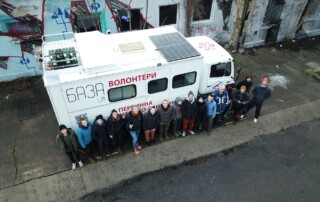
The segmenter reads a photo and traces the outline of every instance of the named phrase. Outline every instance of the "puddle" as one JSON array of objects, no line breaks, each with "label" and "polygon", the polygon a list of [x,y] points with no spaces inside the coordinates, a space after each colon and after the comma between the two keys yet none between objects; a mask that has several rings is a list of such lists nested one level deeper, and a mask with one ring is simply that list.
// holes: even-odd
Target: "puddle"
[{"label": "puddle", "polygon": [[277,74],[273,74],[275,75],[271,75],[269,76],[270,80],[270,84],[269,82],[268,87],[272,90],[275,88],[273,87],[279,86],[285,88],[283,89],[288,89],[287,87],[287,83],[289,83],[289,80],[285,77],[283,75]]}]

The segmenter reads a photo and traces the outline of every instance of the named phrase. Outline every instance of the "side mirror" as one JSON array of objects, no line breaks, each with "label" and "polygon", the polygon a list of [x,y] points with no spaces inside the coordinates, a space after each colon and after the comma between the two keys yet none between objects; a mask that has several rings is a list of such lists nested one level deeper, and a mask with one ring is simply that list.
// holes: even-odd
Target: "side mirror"
[{"label": "side mirror", "polygon": [[242,68],[238,66],[237,69],[237,73],[236,73],[234,81],[236,82],[238,79],[240,75],[241,69]]}]

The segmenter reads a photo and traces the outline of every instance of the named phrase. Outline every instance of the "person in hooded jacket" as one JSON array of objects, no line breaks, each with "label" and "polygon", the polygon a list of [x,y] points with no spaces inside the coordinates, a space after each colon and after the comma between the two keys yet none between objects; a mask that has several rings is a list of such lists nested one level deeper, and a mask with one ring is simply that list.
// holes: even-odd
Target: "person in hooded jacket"
[{"label": "person in hooded jacket", "polygon": [[108,145],[109,144],[108,139],[109,141],[108,134],[107,125],[107,121],[104,119],[102,115],[97,115],[94,121],[94,123],[91,129],[91,133],[92,137],[98,146],[98,151],[100,156],[103,158],[110,156]]},{"label": "person in hooded jacket", "polygon": [[196,118],[197,122],[197,131],[201,131],[203,128],[205,120],[206,122],[207,106],[202,97],[199,97],[197,104],[197,114]]},{"label": "person in hooded jacket", "polygon": [[253,97],[249,103],[247,108],[247,112],[254,107],[256,107],[254,118],[254,122],[256,123],[260,115],[260,111],[265,100],[266,100],[271,97],[271,92],[269,88],[267,86],[269,82],[269,79],[266,77],[262,79],[262,83],[259,86],[255,87],[252,93],[253,93]]},{"label": "person in hooded jacket", "polygon": [[197,103],[194,97],[194,95],[192,91],[189,91],[187,99],[184,100],[182,106],[183,127],[183,129],[182,136],[184,137],[186,133],[187,132],[188,132],[192,135],[196,134],[195,133],[193,130],[195,119],[197,112]]},{"label": "person in hooded jacket", "polygon": [[176,137],[180,137],[178,136],[181,135],[180,129],[182,121],[182,105],[183,99],[179,97],[177,97],[173,106],[173,124],[173,132]]},{"label": "person in hooded jacket", "polygon": [[123,130],[124,122],[121,115],[117,113],[118,112],[114,109],[113,109],[107,121],[108,130],[108,134],[111,140],[112,145],[115,147],[118,153],[122,154],[122,150],[121,150],[123,143]]},{"label": "person in hooded jacket", "polygon": [[168,131],[169,131],[170,124],[173,119],[174,112],[173,109],[169,103],[167,99],[164,99],[160,107],[158,108],[159,120],[159,137],[160,141],[162,141],[164,136],[167,139],[169,139]]},{"label": "person in hooded jacket", "polygon": [[238,122],[241,117],[245,112],[245,107],[249,100],[249,97],[246,91],[246,86],[242,85],[244,86],[241,86],[240,90],[236,90],[234,93],[233,97],[233,101],[234,119],[234,123]]},{"label": "person in hooded jacket", "polygon": [[205,122],[206,124],[205,128],[206,128],[208,133],[209,135],[211,128],[212,130],[213,121],[216,115],[216,103],[213,99],[213,97],[210,93],[205,101],[205,102],[207,106],[207,122]]},{"label": "person in hooded jacket", "polygon": [[143,122],[143,126],[144,130],[145,138],[146,143],[154,142],[155,138],[155,133],[159,123],[159,119],[157,111],[155,107],[156,106],[151,106],[153,107],[150,107],[148,112],[144,115]]},{"label": "person in hooded jacket", "polygon": [[141,112],[138,107],[139,106],[133,106],[131,110],[127,115],[126,120],[126,128],[129,132],[132,138],[132,142],[134,151],[137,156],[140,152],[139,150],[143,149],[142,148],[142,146],[138,144],[139,136],[141,129],[142,131],[142,126],[143,116]]},{"label": "person in hooded jacket", "polygon": [[79,127],[77,133],[78,140],[83,150],[84,148],[86,155],[86,160],[90,161],[91,163],[95,162],[91,157],[93,150],[92,142],[91,129],[92,125],[91,123],[87,121],[87,119],[81,117],[79,123]]},{"label": "person in hooded jacket", "polygon": [[249,95],[249,93],[252,88],[253,83],[252,85],[252,78],[254,78],[250,75],[248,75],[245,79],[241,81],[237,84],[236,89],[240,90],[241,87],[244,86],[246,87],[246,91]]},{"label": "person in hooded jacket", "polygon": [[218,90],[213,93],[213,97],[217,107],[216,110],[216,115],[215,120],[218,125],[221,125],[223,122],[224,116],[228,108],[229,102],[228,94],[224,86],[220,86]]},{"label": "person in hooded jacket", "polygon": [[70,159],[70,160],[72,163],[72,170],[75,170],[76,168],[76,162],[78,162],[79,167],[83,167],[83,164],[80,157],[78,149],[78,145],[76,135],[74,131],[70,128],[68,128],[64,125],[63,124],[59,126],[59,132],[57,136],[56,137],[56,141],[60,148],[63,148],[66,154]]}]

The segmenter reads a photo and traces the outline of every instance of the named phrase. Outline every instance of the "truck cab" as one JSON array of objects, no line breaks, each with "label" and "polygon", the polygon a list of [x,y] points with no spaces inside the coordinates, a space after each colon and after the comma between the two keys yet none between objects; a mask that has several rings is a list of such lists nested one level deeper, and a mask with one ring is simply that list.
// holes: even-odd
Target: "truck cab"
[{"label": "truck cab", "polygon": [[193,37],[186,38],[193,46],[203,57],[203,66],[199,88],[198,92],[201,94],[207,94],[212,92],[220,86],[225,86],[228,84],[234,83],[235,75],[236,73],[232,56],[223,48],[217,43],[208,37],[206,36],[197,36]]}]

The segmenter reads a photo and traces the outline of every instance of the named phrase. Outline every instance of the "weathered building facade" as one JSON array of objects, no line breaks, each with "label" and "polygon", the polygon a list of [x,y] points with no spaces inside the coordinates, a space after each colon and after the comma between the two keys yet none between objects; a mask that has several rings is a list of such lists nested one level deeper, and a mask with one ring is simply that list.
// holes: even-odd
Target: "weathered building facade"
[{"label": "weathered building facade", "polygon": [[83,32],[98,30],[105,34],[163,26],[176,26],[185,36],[206,35],[223,44],[228,45],[235,50],[240,47],[248,48],[278,42],[287,39],[301,38],[320,35],[320,0],[159,0],[155,1],[147,0],[31,0],[0,0],[0,81],[5,81],[27,76],[40,75],[40,70],[34,56],[35,47],[41,45],[43,35],[49,35],[44,40],[55,40],[68,38],[72,32]]}]

